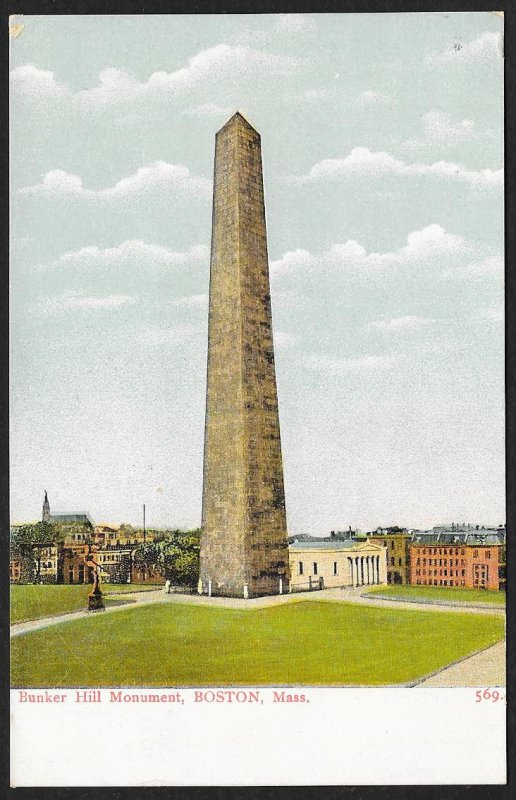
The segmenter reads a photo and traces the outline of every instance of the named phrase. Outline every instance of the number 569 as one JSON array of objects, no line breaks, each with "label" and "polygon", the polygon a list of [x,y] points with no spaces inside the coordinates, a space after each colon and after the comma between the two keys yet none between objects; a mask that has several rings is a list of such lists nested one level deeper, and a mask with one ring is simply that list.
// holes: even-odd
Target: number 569
[{"label": "number 569", "polygon": [[487,688],[483,690],[480,689],[475,692],[476,700],[475,702],[480,702],[483,700],[491,700],[491,702],[496,702],[501,699],[501,695],[499,691],[495,689],[491,690]]}]

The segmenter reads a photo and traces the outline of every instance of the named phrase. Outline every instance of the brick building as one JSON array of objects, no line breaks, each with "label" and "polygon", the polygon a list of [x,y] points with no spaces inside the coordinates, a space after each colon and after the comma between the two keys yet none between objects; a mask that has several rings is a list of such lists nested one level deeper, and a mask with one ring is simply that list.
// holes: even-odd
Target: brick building
[{"label": "brick building", "polygon": [[505,590],[505,542],[497,535],[482,535],[469,534],[460,541],[450,542],[445,540],[415,541],[411,544],[411,583],[418,585],[444,586],[493,590]]},{"label": "brick building", "polygon": [[9,571],[9,575],[10,583],[21,583],[23,565],[21,553],[19,551],[12,549],[10,555]]},{"label": "brick building", "polygon": [[93,569],[85,564],[85,556],[89,549],[89,545],[84,543],[77,543],[72,546],[63,548],[63,583],[68,584],[84,584],[93,582]]}]

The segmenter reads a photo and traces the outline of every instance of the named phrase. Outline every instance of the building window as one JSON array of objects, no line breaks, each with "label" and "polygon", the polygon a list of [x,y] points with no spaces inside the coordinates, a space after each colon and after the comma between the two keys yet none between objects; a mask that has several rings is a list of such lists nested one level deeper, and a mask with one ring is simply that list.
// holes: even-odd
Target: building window
[{"label": "building window", "polygon": [[338,575],[338,562],[334,562],[333,565],[333,574],[334,576]]},{"label": "building window", "polygon": [[491,557],[491,551],[487,550],[489,551],[485,551],[485,555],[484,553],[486,559],[490,559]]},{"label": "building window", "polygon": [[[391,557],[391,566],[395,566],[395,561],[394,557]],[[425,563],[425,560],[422,562]]]},{"label": "building window", "polygon": [[473,558],[478,558],[478,550],[474,550],[473,553]]},{"label": "building window", "polygon": [[304,571],[304,566],[302,561],[298,562],[298,573],[299,575],[303,575]]},{"label": "building window", "polygon": [[313,562],[313,574],[316,575],[318,574],[318,566],[317,562]]}]

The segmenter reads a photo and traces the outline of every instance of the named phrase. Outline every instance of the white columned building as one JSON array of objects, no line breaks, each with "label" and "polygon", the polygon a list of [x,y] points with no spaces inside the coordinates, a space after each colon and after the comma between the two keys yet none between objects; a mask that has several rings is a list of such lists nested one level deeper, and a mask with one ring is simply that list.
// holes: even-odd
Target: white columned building
[{"label": "white columned building", "polygon": [[370,539],[351,539],[343,541],[329,540],[294,541],[289,547],[289,562],[291,591],[307,591],[321,588],[350,587],[358,587],[387,583],[387,557],[385,548]]}]

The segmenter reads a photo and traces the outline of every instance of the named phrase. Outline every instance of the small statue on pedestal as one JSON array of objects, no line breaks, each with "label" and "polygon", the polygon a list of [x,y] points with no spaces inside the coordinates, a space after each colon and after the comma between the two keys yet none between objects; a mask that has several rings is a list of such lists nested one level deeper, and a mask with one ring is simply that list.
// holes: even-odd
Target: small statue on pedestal
[{"label": "small statue on pedestal", "polygon": [[85,564],[93,570],[93,585],[88,597],[88,611],[94,611],[105,610],[102,592],[100,588],[100,566],[98,562],[94,560],[90,545],[88,545],[88,551],[84,556]]}]

